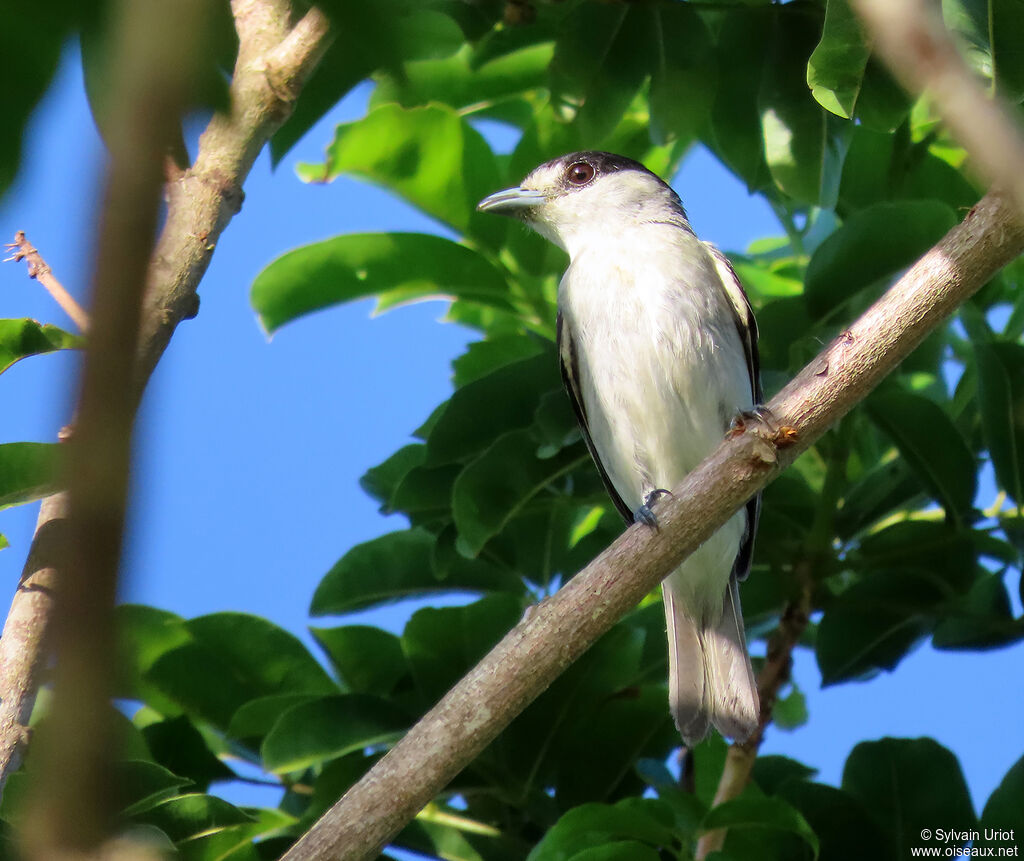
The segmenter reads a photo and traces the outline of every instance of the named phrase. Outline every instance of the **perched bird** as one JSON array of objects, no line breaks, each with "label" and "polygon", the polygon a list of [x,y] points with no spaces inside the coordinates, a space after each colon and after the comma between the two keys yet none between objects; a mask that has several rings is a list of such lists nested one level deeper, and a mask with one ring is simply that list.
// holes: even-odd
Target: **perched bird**
[{"label": "perched bird", "polygon": [[[679,482],[720,443],[735,416],[761,403],[755,323],[749,302],[730,263],[718,250],[696,238],[677,193],[637,161],[600,151],[571,153],[537,167],[516,187],[492,194],[479,203],[479,210],[515,216],[568,253],[571,261],[558,287],[558,346],[562,376],[586,442],[615,505],[627,522],[640,521],[655,526],[651,503]],[[691,746],[704,737],[711,724],[725,735],[742,741],[751,735],[758,723],[758,694],[746,646],[737,584],[749,571],[760,502],[756,497],[666,578],[662,587],[668,630],[670,708],[684,741]]]}]

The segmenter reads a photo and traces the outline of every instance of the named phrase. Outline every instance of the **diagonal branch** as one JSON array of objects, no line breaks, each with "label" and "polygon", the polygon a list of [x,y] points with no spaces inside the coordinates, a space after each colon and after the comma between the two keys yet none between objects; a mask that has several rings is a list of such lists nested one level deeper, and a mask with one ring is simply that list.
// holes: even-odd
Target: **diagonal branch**
[{"label": "diagonal branch", "polygon": [[4,262],[25,260],[27,265],[27,273],[30,278],[37,280],[84,334],[90,326],[88,316],[78,303],[54,275],[51,268],[42,257],[36,248],[29,243],[24,231],[18,229],[13,243],[8,243],[5,248],[12,251],[11,257],[5,258]]},{"label": "diagonal branch", "polygon": [[566,668],[762,487],[856,404],[962,303],[997,271],[1024,251],[1024,220],[1000,193],[990,193],[889,291],[794,378],[767,406],[782,424],[797,431],[794,443],[780,448],[755,429],[724,442],[658,506],[659,532],[635,525],[556,594],[542,602],[486,656],[423,719],[291,848],[282,861],[368,860]]},{"label": "diagonal branch", "polygon": [[[317,9],[310,9],[293,27],[290,22],[291,4],[282,0],[234,0],[233,11],[241,45],[230,89],[232,109],[229,115],[215,115],[202,136],[196,163],[167,187],[168,211],[156,248],[149,261],[137,341],[131,414],[151,373],[179,322],[197,313],[196,291],[222,232],[242,203],[241,187],[261,149],[290,114],[299,92],[329,44],[328,21]],[[53,591],[62,577],[52,561],[67,550],[67,494],[63,492],[44,500],[28,560],[0,641],[0,788],[19,765],[26,738],[25,726],[35,701],[39,672],[46,659],[53,618]]]}]

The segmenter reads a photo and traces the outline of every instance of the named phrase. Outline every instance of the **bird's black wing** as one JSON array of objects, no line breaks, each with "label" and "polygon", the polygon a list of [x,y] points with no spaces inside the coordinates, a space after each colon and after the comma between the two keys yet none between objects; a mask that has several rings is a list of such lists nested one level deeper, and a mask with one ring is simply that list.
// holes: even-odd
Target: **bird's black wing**
[{"label": "bird's black wing", "polygon": [[634,515],[615,489],[595,447],[590,433],[582,396],[580,381],[578,359],[575,346],[568,328],[563,322],[563,317],[560,311],[557,316],[557,342],[562,380],[578,421],[583,438],[605,485],[606,489],[617,509],[628,524],[634,523]]},{"label": "bird's black wing", "polygon": [[[711,244],[705,243],[711,255],[733,310],[738,333],[745,352],[751,383],[752,400],[755,406],[763,403],[763,394],[760,380],[757,325],[749,300],[736,273],[727,257]],[[761,504],[761,494],[757,493],[747,504],[747,529],[734,564],[734,573],[742,581],[749,572],[752,560],[754,538],[756,534]]]}]

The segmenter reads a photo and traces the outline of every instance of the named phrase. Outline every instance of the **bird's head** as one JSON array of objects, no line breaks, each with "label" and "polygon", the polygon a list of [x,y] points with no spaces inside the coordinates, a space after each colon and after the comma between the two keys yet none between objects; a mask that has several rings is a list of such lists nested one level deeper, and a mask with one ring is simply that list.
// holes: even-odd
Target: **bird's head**
[{"label": "bird's head", "polygon": [[478,210],[519,217],[539,233],[572,254],[574,249],[590,241],[605,242],[636,225],[663,223],[690,229],[678,194],[640,163],[625,157],[600,151],[583,151],[569,154],[545,163],[533,170],[518,186],[492,194],[478,204]]}]

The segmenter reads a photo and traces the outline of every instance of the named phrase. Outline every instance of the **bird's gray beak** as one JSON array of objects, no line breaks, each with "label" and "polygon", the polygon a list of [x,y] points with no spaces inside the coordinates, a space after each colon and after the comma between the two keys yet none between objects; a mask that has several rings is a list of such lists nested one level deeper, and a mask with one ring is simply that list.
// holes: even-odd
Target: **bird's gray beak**
[{"label": "bird's gray beak", "polygon": [[493,212],[499,214],[514,215],[533,207],[543,202],[547,196],[544,192],[516,187],[493,193],[478,203],[477,207],[479,211]]}]

